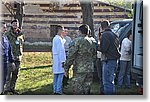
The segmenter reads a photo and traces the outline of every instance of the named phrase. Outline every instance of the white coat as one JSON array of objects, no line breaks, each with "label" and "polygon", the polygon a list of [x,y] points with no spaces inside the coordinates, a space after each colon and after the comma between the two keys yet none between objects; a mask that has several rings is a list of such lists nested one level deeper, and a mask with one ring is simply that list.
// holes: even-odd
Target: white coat
[{"label": "white coat", "polygon": [[62,66],[62,62],[65,62],[66,58],[65,49],[64,47],[65,39],[62,38],[58,35],[56,35],[53,39],[52,51],[53,63],[52,70],[53,74],[65,73],[64,72],[64,68]]}]

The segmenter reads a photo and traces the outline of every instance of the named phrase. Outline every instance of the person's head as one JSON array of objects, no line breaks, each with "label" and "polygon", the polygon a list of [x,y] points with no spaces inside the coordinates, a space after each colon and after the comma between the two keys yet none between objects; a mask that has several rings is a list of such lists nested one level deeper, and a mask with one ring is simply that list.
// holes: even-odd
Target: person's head
[{"label": "person's head", "polygon": [[0,22],[0,32],[3,33],[7,31],[7,27],[5,22],[1,21],[3,22]]},{"label": "person's head", "polygon": [[108,29],[110,24],[108,20],[104,20],[106,21],[101,22],[101,27],[103,31],[106,29]]},{"label": "person's head", "polygon": [[64,29],[64,36],[67,36],[68,34],[68,29]]},{"label": "person's head", "polygon": [[18,19],[15,19],[11,21],[11,25],[13,29],[18,29],[19,27],[19,23]]},{"label": "person's head", "polygon": [[84,24],[79,27],[79,31],[83,34],[87,35],[91,32],[88,31],[90,30],[88,25],[86,24]]},{"label": "person's head", "polygon": [[127,38],[131,41],[132,41],[132,30],[130,30],[127,34]]},{"label": "person's head", "polygon": [[64,36],[64,27],[59,25],[56,27],[56,33],[61,36]]}]

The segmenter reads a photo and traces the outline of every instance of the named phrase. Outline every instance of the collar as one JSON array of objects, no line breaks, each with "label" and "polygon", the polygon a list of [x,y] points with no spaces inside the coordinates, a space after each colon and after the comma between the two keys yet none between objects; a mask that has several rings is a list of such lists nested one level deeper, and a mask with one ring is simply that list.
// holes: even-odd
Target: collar
[{"label": "collar", "polygon": [[88,35],[84,34],[80,34],[79,37],[86,37]]}]

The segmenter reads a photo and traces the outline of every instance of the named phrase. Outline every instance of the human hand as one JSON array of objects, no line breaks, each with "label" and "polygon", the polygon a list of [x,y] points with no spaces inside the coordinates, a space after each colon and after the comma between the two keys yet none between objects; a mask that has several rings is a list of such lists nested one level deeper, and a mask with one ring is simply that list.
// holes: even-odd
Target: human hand
[{"label": "human hand", "polygon": [[64,69],[65,63],[65,62],[62,62],[62,66]]},{"label": "human hand", "polygon": [[12,71],[15,71],[16,67],[15,63],[10,64],[12,65]]},{"label": "human hand", "polygon": [[64,73],[65,77],[68,77],[68,72],[65,71]]}]

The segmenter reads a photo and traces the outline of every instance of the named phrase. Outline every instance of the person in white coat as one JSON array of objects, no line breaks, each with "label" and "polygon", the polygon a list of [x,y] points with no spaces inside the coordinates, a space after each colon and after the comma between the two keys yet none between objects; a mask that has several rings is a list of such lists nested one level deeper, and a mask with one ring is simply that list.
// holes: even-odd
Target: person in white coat
[{"label": "person in white coat", "polygon": [[123,39],[121,46],[121,51],[120,64],[120,68],[118,78],[118,87],[122,87],[123,81],[124,83],[126,88],[130,88],[131,87],[130,82],[131,65],[131,49],[132,41],[131,43],[132,39],[132,34],[131,29],[128,33],[127,37]]},{"label": "person in white coat", "polygon": [[64,34],[64,28],[61,26],[57,26],[57,34],[53,39],[52,52],[53,62],[52,71],[54,75],[53,85],[54,93],[55,94],[60,95],[58,94],[62,94],[62,82],[64,74],[64,70],[63,65],[66,59],[65,49],[64,46],[65,40],[63,36]]}]

